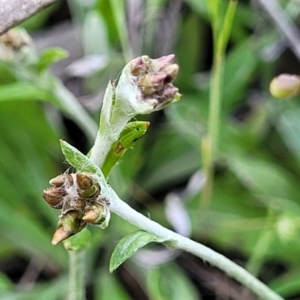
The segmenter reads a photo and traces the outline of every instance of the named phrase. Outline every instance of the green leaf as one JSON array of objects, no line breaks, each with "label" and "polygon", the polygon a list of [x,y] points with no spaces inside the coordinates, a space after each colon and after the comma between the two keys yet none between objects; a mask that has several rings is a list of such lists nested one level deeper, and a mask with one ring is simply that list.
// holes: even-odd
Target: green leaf
[{"label": "green leaf", "polygon": [[108,300],[114,299],[123,300],[128,300],[133,299],[128,295],[128,291],[125,288],[120,282],[114,275],[108,273],[106,269],[102,269],[98,272],[94,278],[95,294],[95,299]]},{"label": "green leaf", "polygon": [[161,243],[165,241],[165,239],[160,238],[150,233],[143,231],[137,231],[135,232],[130,234],[120,240],[120,241],[115,248],[112,254],[110,261],[109,271],[111,272],[113,271],[118,267],[127,259],[133,255],[138,250],[146,245],[151,242],[157,242]]},{"label": "green leaf", "polygon": [[180,299],[190,300],[201,299],[192,283],[180,268],[179,268],[174,264],[168,264],[158,268],[154,268],[150,269],[147,279],[147,288],[151,300],[182,300]]},{"label": "green leaf", "polygon": [[86,228],[83,229],[83,230],[64,241],[64,246],[67,250],[72,251],[78,251],[87,248],[88,244],[89,245],[91,238],[91,232]]},{"label": "green leaf", "polygon": [[270,198],[278,198],[287,199],[297,199],[299,196],[299,190],[295,178],[283,168],[273,163],[249,156],[244,155],[232,157],[229,154],[226,158],[227,164],[229,168],[246,187],[253,193]]},{"label": "green leaf", "polygon": [[85,55],[93,55],[95,54],[106,55],[110,54],[109,47],[109,42],[107,28],[104,20],[101,14],[99,14],[94,10],[87,12],[83,22],[82,31],[82,37],[83,41],[82,42],[84,50]]},{"label": "green leaf", "polygon": [[2,295],[4,293],[8,292],[12,289],[13,285],[13,284],[5,274],[1,273],[0,274],[0,295]]},{"label": "green leaf", "polygon": [[69,163],[76,169],[80,171],[94,173],[101,172],[101,177],[105,178],[104,177],[100,169],[90,161],[88,157],[83,154],[78,150],[74,147],[69,144],[65,141],[60,139],[60,143],[62,151],[68,163]]},{"label": "green leaf", "polygon": [[295,269],[281,276],[277,277],[270,283],[270,287],[275,291],[281,295],[286,298],[291,297],[294,295],[299,294],[300,290],[300,275],[299,270],[300,269],[296,268]]},{"label": "green leaf", "polygon": [[123,155],[126,151],[134,146],[135,142],[143,136],[146,132],[149,126],[149,122],[143,121],[137,121],[133,122],[129,122],[125,127],[121,133],[120,136],[116,142],[114,142],[111,148],[106,157],[103,165],[102,170],[105,176],[106,177],[117,162],[121,159]]},{"label": "green leaf", "polygon": [[231,109],[231,105],[237,103],[245,93],[246,89],[249,87],[249,83],[251,79],[252,74],[256,69],[258,65],[259,60],[255,51],[252,44],[252,39],[250,38],[242,42],[241,42],[231,51],[226,60],[225,72],[224,77],[224,91],[223,95],[224,103],[224,108]]},{"label": "green leaf", "polygon": [[288,108],[282,112],[281,112],[276,124],[278,131],[282,138],[284,142],[292,154],[294,154],[296,158],[300,161],[300,134],[299,130],[300,122],[300,110],[298,106],[289,103],[287,104]]},{"label": "green leaf", "polygon": [[14,83],[0,86],[0,102],[3,101],[10,101],[41,100],[45,100],[50,98],[50,94],[46,91],[29,82],[16,82],[18,83]]},{"label": "green leaf", "polygon": [[66,58],[68,56],[68,52],[65,49],[61,48],[48,48],[41,53],[39,57],[39,61],[37,63],[37,67],[38,71],[43,71],[49,67],[50,65],[54,64],[54,63]]},{"label": "green leaf", "polygon": [[95,165],[90,159],[74,147],[62,140],[60,140],[60,143],[62,151],[67,161],[71,165],[76,169],[82,172],[89,172],[97,175],[99,179],[99,182],[101,186],[101,194],[109,199],[110,199],[110,190],[108,186],[104,176],[100,168]]}]

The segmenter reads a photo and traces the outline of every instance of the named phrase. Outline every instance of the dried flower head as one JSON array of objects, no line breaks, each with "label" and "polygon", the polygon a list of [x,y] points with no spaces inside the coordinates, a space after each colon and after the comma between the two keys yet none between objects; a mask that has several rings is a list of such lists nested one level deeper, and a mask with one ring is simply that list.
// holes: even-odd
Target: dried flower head
[{"label": "dried flower head", "polygon": [[61,209],[61,214],[59,218],[58,226],[53,237],[52,244],[54,245],[81,231],[87,224],[91,224],[98,225],[103,228],[107,227],[110,217],[110,212],[108,207],[109,201],[100,194],[101,189],[94,174],[81,172],[83,173],[63,174],[58,176],[50,180],[52,187],[48,188],[43,191],[43,197],[48,204],[54,208]]}]

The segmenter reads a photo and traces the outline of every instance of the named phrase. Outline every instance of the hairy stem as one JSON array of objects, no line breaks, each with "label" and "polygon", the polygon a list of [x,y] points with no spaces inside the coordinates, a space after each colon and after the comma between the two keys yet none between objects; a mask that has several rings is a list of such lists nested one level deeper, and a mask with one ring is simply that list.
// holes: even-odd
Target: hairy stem
[{"label": "hairy stem", "polygon": [[70,250],[72,251],[68,251],[69,257],[69,279],[68,296],[67,300],[81,300],[85,299],[85,266],[84,268],[85,258],[84,260],[86,253],[84,250],[74,251]]},{"label": "hairy stem", "polygon": [[261,299],[270,300],[283,300],[283,298],[274,292],[248,272],[224,256],[203,245],[180,235],[172,231],[149,219],[133,209],[118,197],[116,193],[112,191],[112,196],[110,210],[125,220],[141,229],[153,234],[164,239],[170,240],[175,247],[191,253],[201,258],[210,264],[217,267],[222,270],[230,276],[234,278],[248,288]]}]

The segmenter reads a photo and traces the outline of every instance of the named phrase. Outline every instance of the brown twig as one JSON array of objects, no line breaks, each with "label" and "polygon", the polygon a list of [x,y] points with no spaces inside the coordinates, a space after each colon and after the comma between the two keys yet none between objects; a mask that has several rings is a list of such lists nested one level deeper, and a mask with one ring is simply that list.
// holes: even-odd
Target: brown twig
[{"label": "brown twig", "polygon": [[58,0],[0,0],[0,36],[6,32],[11,28],[19,24],[46,7],[57,1]]}]

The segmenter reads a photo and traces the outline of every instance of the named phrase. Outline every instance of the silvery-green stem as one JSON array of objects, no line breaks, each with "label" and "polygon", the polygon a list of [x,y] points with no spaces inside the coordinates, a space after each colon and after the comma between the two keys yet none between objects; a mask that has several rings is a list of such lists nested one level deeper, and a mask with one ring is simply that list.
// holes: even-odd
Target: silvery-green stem
[{"label": "silvery-green stem", "polygon": [[116,141],[129,120],[131,119],[131,116],[125,115],[122,112],[116,115],[119,118],[113,118],[113,113],[116,114],[116,108],[113,107],[113,101],[115,98],[115,89],[111,82],[107,86],[105,93],[103,101],[103,105],[101,110],[100,123],[99,129],[96,137],[95,142],[90,154],[90,160],[96,165],[101,167],[104,163],[106,157],[111,148],[112,144]]},{"label": "silvery-green stem", "polygon": [[170,230],[151,220],[133,209],[127,204],[119,198],[117,194],[112,189],[111,194],[111,203],[110,207],[111,211],[130,223],[141,229],[167,240],[170,240],[174,247],[187,251],[199,257],[210,264],[219,268],[242,284],[247,287],[261,299],[270,300],[283,300],[283,298],[274,292],[247,271],[224,256],[203,245],[196,242],[190,239],[180,235]]},{"label": "silvery-green stem", "polygon": [[69,259],[69,273],[70,271],[69,280],[68,296],[67,299],[70,300],[84,300],[85,298],[85,259],[84,259],[86,254],[85,250],[80,250],[78,251],[68,251]]}]

